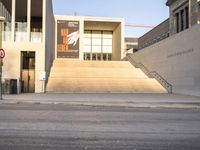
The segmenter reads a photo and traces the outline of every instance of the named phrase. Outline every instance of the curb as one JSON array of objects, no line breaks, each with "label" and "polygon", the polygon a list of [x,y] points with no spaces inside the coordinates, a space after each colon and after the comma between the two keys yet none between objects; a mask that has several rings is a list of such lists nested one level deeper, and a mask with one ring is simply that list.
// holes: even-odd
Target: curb
[{"label": "curb", "polygon": [[133,103],[135,102],[127,103],[114,103],[116,104],[110,103],[99,103],[81,102],[55,102],[45,101],[47,102],[41,101],[26,101],[18,100],[12,101],[2,100],[4,101],[0,101],[0,105],[7,104],[34,104],[53,105],[61,105],[59,104],[66,105],[70,105],[85,106],[102,107],[118,107],[135,108],[170,108],[187,109],[200,109],[200,103]]}]

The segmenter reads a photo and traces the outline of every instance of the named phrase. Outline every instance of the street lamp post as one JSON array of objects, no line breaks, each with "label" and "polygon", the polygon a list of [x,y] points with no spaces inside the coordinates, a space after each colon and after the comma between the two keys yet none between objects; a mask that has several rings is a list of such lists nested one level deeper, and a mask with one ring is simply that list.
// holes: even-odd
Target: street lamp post
[{"label": "street lamp post", "polygon": [[[0,100],[2,100],[2,59],[0,59]],[[2,24],[5,19],[5,18],[0,16],[0,48],[2,48]]]}]

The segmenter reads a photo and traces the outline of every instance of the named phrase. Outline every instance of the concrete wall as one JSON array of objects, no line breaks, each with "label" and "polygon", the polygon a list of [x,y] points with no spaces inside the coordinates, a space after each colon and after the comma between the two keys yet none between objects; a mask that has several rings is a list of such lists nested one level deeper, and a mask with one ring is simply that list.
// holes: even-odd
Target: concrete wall
[{"label": "concrete wall", "polygon": [[[45,15],[44,14],[45,18],[43,21],[43,23],[45,27],[45,31],[46,35],[45,33],[43,40],[44,38],[45,44],[45,65],[46,77],[50,76],[49,75],[51,66],[55,57],[55,48],[54,50],[55,44],[55,22],[53,13],[52,2],[50,1],[45,1],[46,3],[45,5],[46,7],[44,11]],[[44,90],[44,87],[43,88]]]},{"label": "concrete wall", "polygon": [[196,25],[191,28],[179,33],[172,36],[166,39],[135,53],[131,56],[135,59],[135,61],[143,63],[148,69],[152,71],[156,71],[164,78],[173,85],[173,93],[179,93],[191,95],[195,95],[200,96],[200,58],[200,25]]},{"label": "concrete wall", "polygon": [[198,0],[190,0],[191,2],[190,1],[191,5],[191,25],[194,25],[198,23],[199,12],[197,11],[199,11],[198,8],[199,7],[197,1]]},{"label": "concrete wall", "polygon": [[35,92],[41,92],[42,88],[41,89],[42,84],[39,80],[39,77],[42,71],[44,71],[44,64],[45,66],[43,59],[44,61],[44,44],[40,43],[30,43],[26,42],[22,43],[10,42],[3,42],[3,48],[4,48],[6,52],[6,56],[3,61],[4,62],[3,69],[3,79],[17,79],[18,81],[18,92],[20,92],[20,86],[19,82],[21,78],[21,51],[34,51],[36,54],[36,62],[35,67],[36,65],[35,72]]},{"label": "concrete wall", "polygon": [[119,60],[123,58],[126,54],[126,50],[124,48],[124,32],[123,30],[124,24],[122,23],[121,22],[113,32],[113,49],[112,56],[112,60]]}]

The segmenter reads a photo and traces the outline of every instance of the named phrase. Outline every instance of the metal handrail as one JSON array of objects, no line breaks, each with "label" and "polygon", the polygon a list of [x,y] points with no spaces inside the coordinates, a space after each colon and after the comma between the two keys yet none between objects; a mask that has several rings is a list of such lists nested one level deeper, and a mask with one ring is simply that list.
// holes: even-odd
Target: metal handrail
[{"label": "metal handrail", "polygon": [[139,68],[150,78],[154,78],[169,92],[167,93],[172,93],[172,85],[169,83],[160,75],[155,71],[149,71],[149,69],[140,62],[141,63],[137,63],[131,56],[126,56],[124,60],[128,60],[134,67]]}]

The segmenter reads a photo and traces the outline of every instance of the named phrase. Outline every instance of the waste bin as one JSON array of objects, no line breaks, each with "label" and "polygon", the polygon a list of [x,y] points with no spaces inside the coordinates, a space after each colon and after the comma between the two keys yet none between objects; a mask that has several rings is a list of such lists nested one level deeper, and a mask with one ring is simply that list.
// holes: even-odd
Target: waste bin
[{"label": "waste bin", "polygon": [[9,79],[5,79],[5,82],[3,84],[3,93],[6,94],[10,94],[10,87],[9,89],[10,85],[10,80]]},{"label": "waste bin", "polygon": [[17,94],[17,79],[5,79],[5,81],[3,85],[3,93],[6,94]]},{"label": "waste bin", "polygon": [[10,94],[17,94],[17,80],[15,79],[11,79],[10,82]]}]

